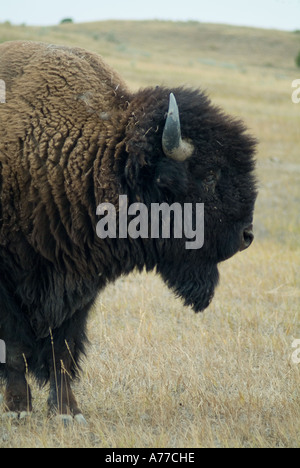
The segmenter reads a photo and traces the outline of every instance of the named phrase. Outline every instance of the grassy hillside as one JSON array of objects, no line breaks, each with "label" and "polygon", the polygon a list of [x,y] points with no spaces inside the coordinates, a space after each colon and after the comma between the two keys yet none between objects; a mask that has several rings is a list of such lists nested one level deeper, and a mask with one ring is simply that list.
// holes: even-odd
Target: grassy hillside
[{"label": "grassy hillside", "polygon": [[299,447],[300,421],[300,366],[291,361],[293,339],[300,338],[300,104],[292,104],[292,81],[300,77],[300,70],[296,68],[294,59],[300,49],[300,34],[213,24],[160,22],[110,22],[67,24],[50,27],[35,27],[0,25],[0,41],[19,39],[34,40],[80,46],[99,53],[124,77],[133,89],[149,85],[164,84],[172,87],[180,84],[206,89],[213,101],[230,113],[243,118],[259,141],[257,170],[260,190],[255,215],[256,240],[251,248],[221,265],[221,283],[212,304],[204,314],[196,316],[168,291],[155,275],[131,275],[106,288],[92,312],[89,325],[91,344],[85,364],[82,382],[75,384],[81,406],[89,422],[89,428],[63,430],[46,419],[47,388],[39,392],[34,386],[34,413],[28,426],[17,428],[8,421],[0,426],[0,447],[35,446],[226,447]]},{"label": "grassy hillside", "polygon": [[73,45],[81,45],[104,55],[123,58],[152,59],[159,60],[165,63],[172,63],[172,57],[177,64],[179,56],[181,65],[195,63],[202,59],[220,62],[230,62],[238,66],[244,65],[283,67],[291,69],[294,65],[294,58],[299,49],[300,37],[299,32],[292,33],[275,30],[269,30],[192,22],[182,22],[178,23],[163,21],[106,21],[102,22],[75,24],[65,24],[49,27],[40,27],[12,26],[6,23],[0,25],[0,41],[19,39],[35,40]]}]

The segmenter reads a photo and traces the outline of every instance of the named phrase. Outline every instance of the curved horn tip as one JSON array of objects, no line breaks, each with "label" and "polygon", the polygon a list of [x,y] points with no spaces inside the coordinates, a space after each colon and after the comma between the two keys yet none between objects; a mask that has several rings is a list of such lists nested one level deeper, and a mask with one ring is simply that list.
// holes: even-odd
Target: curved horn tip
[{"label": "curved horn tip", "polygon": [[169,106],[168,115],[173,114],[174,114],[174,112],[178,114],[178,119],[179,117],[179,112],[177,102],[174,94],[172,93],[170,93],[169,98]]}]

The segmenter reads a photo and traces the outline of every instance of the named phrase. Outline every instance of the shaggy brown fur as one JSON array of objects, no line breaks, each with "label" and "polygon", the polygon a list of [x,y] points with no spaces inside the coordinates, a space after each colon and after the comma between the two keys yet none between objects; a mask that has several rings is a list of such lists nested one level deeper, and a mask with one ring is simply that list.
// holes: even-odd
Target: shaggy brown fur
[{"label": "shaggy brown fur", "polygon": [[[80,412],[70,387],[70,376],[76,375],[77,365],[86,340],[85,329],[88,312],[99,291],[110,281],[137,268],[157,269],[168,285],[198,312],[210,304],[218,278],[217,263],[235,254],[244,242],[245,229],[251,225],[256,192],[253,171],[254,140],[246,135],[243,124],[228,117],[212,105],[202,92],[182,89],[148,88],[133,95],[119,76],[106,65],[100,57],[81,49],[27,42],[13,42],[0,45],[0,78],[6,83],[6,103],[0,105],[0,336],[7,344],[7,361],[1,372],[7,382],[6,405],[11,412],[31,410],[31,399],[24,375],[26,366],[42,382],[50,381],[49,408],[76,415]],[[205,244],[199,251],[185,250],[185,239],[99,239],[96,235],[96,208],[99,203],[107,201],[117,206],[119,194],[127,194],[129,202],[142,201],[148,206],[153,202],[205,202]],[[182,163],[166,157],[161,146],[170,91],[175,93],[180,112],[182,136],[192,142],[195,153]]]}]

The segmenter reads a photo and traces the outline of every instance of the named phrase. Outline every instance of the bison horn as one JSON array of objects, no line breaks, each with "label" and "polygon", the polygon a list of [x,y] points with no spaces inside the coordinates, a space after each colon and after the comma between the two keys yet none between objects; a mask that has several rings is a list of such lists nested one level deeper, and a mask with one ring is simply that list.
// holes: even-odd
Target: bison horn
[{"label": "bison horn", "polygon": [[187,141],[182,140],[179,113],[178,106],[174,94],[170,93],[169,103],[169,107],[166,121],[163,133],[162,140],[162,144],[163,150],[166,156],[178,161],[183,161],[189,157],[190,157],[194,149],[192,144]]}]

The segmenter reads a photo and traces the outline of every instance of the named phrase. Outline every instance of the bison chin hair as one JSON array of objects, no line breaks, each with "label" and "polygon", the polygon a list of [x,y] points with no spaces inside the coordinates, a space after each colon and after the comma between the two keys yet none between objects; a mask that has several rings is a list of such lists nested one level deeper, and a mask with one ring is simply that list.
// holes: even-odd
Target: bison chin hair
[{"label": "bison chin hair", "polygon": [[174,291],[177,296],[183,299],[185,306],[191,306],[195,312],[201,312],[208,307],[213,298],[215,289],[219,280],[219,272],[216,264],[211,264],[204,267],[203,265],[197,270],[189,265],[181,266],[177,268],[170,264],[165,264],[159,267],[160,274],[167,286]]}]

